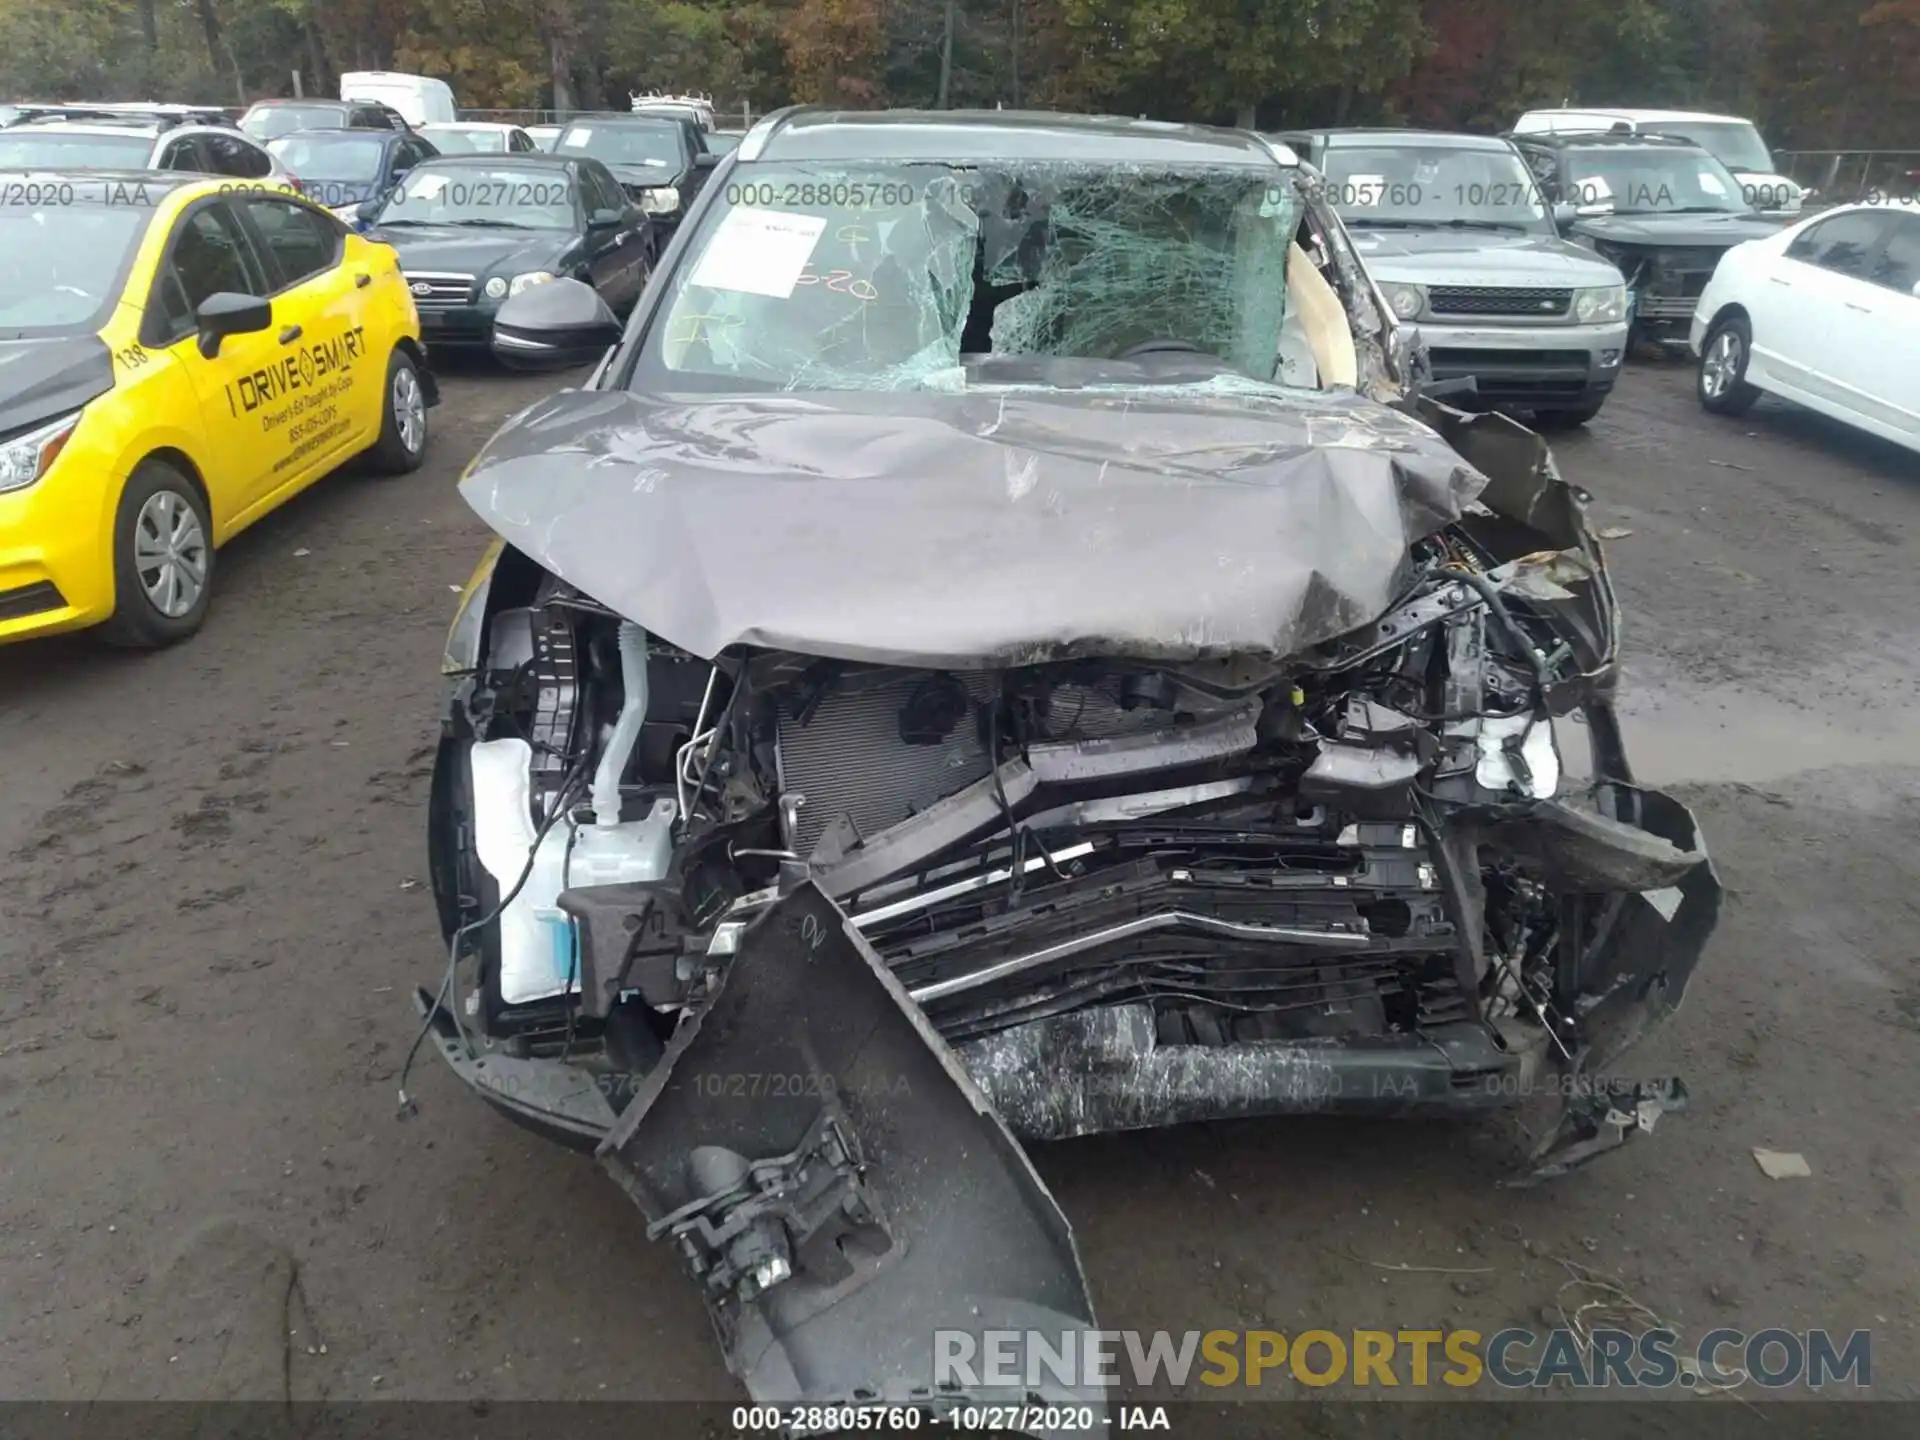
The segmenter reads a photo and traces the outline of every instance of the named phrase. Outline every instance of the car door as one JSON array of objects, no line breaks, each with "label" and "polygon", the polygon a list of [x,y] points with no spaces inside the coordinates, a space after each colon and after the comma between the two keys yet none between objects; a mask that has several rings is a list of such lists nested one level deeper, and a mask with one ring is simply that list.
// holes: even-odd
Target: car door
[{"label": "car door", "polygon": [[216,534],[223,536],[243,521],[256,475],[272,464],[273,430],[262,421],[281,407],[266,376],[281,350],[272,324],[266,331],[226,337],[213,357],[201,350],[195,313],[199,305],[218,292],[266,297],[271,286],[257,251],[226,197],[210,197],[191,204],[176,221],[147,303],[140,340],[146,349],[167,351],[193,386],[207,443],[206,454],[194,457],[205,483]]},{"label": "car door", "polygon": [[1920,443],[1920,214],[1892,212],[1878,252],[1871,258],[1869,279],[1881,293],[1877,353],[1872,358],[1870,382],[1865,388],[1871,404],[1884,422],[1896,428],[1909,444]]},{"label": "car door", "polygon": [[1802,231],[1770,266],[1758,284],[1751,312],[1754,350],[1766,369],[1793,397],[1846,419],[1858,417],[1878,359],[1876,333],[1884,292],[1869,280],[1870,266],[1886,227],[1885,213],[1873,210],[1851,210],[1824,219]]},{"label": "car door", "polygon": [[273,389],[279,403],[262,412],[263,432],[272,437],[272,461],[251,487],[249,504],[263,507],[377,440],[384,386],[384,349],[377,352],[364,321],[368,278],[343,265],[347,231],[340,222],[306,203],[265,192],[236,196],[236,206],[264,259],[272,290],[275,336],[280,347]]},{"label": "car door", "polygon": [[645,216],[637,210],[611,172],[598,162],[584,159],[579,162],[582,207],[589,221],[596,210],[615,210],[625,217],[620,227],[611,233],[591,232],[587,235],[588,269],[591,282],[614,311],[624,314],[632,307],[646,284],[651,264],[649,225]]}]

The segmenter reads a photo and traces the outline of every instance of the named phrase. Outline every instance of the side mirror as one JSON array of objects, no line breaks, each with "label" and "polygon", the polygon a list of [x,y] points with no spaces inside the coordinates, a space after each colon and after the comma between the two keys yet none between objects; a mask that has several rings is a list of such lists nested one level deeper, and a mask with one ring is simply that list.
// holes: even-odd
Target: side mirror
[{"label": "side mirror", "polygon": [[1910,291],[1915,297],[1920,298],[1920,281],[1916,281]]},{"label": "side mirror", "polygon": [[625,223],[626,215],[624,211],[610,208],[599,208],[592,212],[588,221],[589,230],[596,231],[617,228]]},{"label": "side mirror", "polygon": [[1562,201],[1554,203],[1551,209],[1551,216],[1556,228],[1564,228],[1574,222],[1577,217],[1576,207],[1571,203]]},{"label": "side mirror", "polygon": [[523,371],[544,371],[572,368],[593,362],[621,338],[622,328],[610,308],[594,289],[574,279],[561,279],[527,288],[504,303],[496,314],[491,349],[496,359],[506,368]]},{"label": "side mirror", "polygon": [[265,298],[231,292],[216,292],[205,299],[197,308],[196,321],[199,331],[198,346],[204,357],[211,359],[218,355],[223,341],[227,336],[264,331],[272,324],[272,303]]},{"label": "side mirror", "polygon": [[710,153],[702,153],[694,157],[694,165],[697,170],[711,170],[718,166],[724,157]]},{"label": "side mirror", "polygon": [[355,208],[354,212],[359,225],[372,225],[383,207],[385,196],[361,201]]}]

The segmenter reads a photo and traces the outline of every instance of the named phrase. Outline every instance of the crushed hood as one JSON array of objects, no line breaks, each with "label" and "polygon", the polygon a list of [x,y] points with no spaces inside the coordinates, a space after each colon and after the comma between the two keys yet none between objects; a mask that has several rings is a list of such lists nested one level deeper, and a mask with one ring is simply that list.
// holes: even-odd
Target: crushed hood
[{"label": "crushed hood", "polygon": [[1046,361],[1047,384],[986,384],[955,370],[952,391],[677,396],[567,390],[533,406],[499,432],[462,480],[462,496],[493,530],[545,568],[674,645],[705,659],[736,643],[878,664],[987,668],[1092,654],[1172,661],[1231,653],[1289,654],[1365,623],[1388,607],[1405,579],[1409,543],[1455,520],[1486,479],[1416,419],[1356,395],[1290,391],[1228,375],[1150,386],[1140,364]]}]

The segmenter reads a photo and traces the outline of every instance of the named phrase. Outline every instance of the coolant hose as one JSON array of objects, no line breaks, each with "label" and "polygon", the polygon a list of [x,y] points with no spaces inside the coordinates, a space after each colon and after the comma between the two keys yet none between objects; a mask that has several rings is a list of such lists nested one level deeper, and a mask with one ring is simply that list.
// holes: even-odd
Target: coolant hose
[{"label": "coolant hose", "polygon": [[648,708],[648,688],[646,631],[632,621],[622,621],[617,632],[624,700],[623,707],[597,767],[592,784],[591,801],[596,826],[609,826],[619,823],[621,812],[620,782],[637,742]]}]

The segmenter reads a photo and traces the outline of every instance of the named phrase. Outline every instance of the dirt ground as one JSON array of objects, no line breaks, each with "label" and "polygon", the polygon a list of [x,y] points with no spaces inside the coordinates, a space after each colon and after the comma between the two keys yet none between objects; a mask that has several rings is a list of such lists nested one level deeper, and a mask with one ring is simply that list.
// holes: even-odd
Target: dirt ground
[{"label": "dirt ground", "polygon": [[[400,481],[338,475],[222,552],[219,600],[197,641],[155,657],[119,656],[78,640],[0,650],[0,1396],[19,1398],[737,1399],[690,1284],[590,1161],[545,1147],[473,1100],[425,1051],[412,1079],[420,1114],[396,1120],[396,1073],[415,1026],[406,992],[443,964],[424,879],[424,810],[444,623],[482,543],[453,481],[495,424],[554,383],[471,370],[448,378],[426,470]],[[1737,422],[1702,415],[1684,367],[1640,364],[1591,430],[1558,443],[1564,470],[1595,493],[1626,610],[1628,739],[1644,779],[1681,785],[1698,809],[1731,899],[1683,1012],[1630,1059],[1635,1074],[1686,1076],[1695,1108],[1571,1180],[1527,1192],[1499,1189],[1458,1130],[1381,1122],[1273,1121],[1071,1142],[1035,1155],[1076,1229],[1102,1325],[1150,1329],[1497,1328],[1556,1319],[1570,1262],[1605,1274],[1690,1337],[1714,1326],[1871,1329],[1875,1395],[1918,1398],[1920,1006],[1920,463],[1772,402]],[[1750,1154],[1756,1145],[1804,1153],[1811,1179],[1768,1180]]]}]

